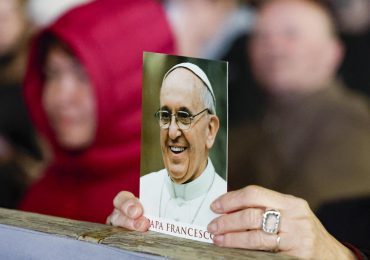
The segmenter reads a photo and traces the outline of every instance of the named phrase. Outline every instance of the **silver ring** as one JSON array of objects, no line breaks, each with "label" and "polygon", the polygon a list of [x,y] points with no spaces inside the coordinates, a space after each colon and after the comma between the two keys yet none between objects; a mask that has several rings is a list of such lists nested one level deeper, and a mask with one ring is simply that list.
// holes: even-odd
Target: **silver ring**
[{"label": "silver ring", "polygon": [[281,215],[279,211],[274,209],[270,209],[272,210],[266,210],[263,215],[262,225],[262,229],[265,233],[270,234],[277,234],[279,231],[280,221]]},{"label": "silver ring", "polygon": [[276,253],[280,251],[280,249],[279,249],[281,237],[279,236],[277,236],[276,241],[276,245],[274,249],[273,248],[272,252]]}]

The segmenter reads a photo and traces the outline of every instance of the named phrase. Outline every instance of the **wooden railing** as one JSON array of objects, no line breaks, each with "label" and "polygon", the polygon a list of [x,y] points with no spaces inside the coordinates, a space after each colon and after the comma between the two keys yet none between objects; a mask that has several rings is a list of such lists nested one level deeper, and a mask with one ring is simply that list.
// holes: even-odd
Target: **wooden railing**
[{"label": "wooden railing", "polygon": [[210,244],[183,239],[154,232],[150,232],[140,233],[106,225],[67,219],[19,211],[0,208],[0,224],[18,227],[41,232],[53,235],[105,245],[111,247],[147,254],[161,256],[172,259],[193,259],[197,260],[206,259],[292,259],[283,255],[266,252],[253,251],[237,249],[223,248]]}]

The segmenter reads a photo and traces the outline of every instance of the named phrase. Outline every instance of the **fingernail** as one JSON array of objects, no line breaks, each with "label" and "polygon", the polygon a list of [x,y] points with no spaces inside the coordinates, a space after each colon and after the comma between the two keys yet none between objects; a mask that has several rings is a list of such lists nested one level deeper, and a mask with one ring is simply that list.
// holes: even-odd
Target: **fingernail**
[{"label": "fingernail", "polygon": [[138,220],[140,221],[135,221],[134,226],[135,229],[138,230],[144,225],[144,221],[142,220]]},{"label": "fingernail", "polygon": [[128,215],[130,218],[135,218],[138,212],[138,208],[136,206],[132,205],[130,207],[129,205],[128,211],[127,209]]},{"label": "fingernail", "polygon": [[221,246],[223,245],[224,239],[224,235],[217,235],[216,237],[215,235],[213,240],[216,245]]},{"label": "fingernail", "polygon": [[208,226],[208,231],[211,233],[216,233],[218,229],[218,226],[216,222],[212,222],[214,223],[210,223]]},{"label": "fingernail", "polygon": [[215,201],[211,204],[211,209],[214,211],[220,211],[221,209],[221,203],[217,200]]}]

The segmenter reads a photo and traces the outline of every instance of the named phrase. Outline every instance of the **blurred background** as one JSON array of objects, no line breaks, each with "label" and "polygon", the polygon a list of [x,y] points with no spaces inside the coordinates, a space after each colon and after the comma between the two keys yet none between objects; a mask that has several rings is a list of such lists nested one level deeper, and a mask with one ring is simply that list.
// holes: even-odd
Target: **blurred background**
[{"label": "blurred background", "polygon": [[[22,83],[30,39],[69,10],[93,0],[67,0],[59,1],[37,0],[0,0],[0,203],[0,207],[15,208],[27,187],[36,181],[52,156],[48,146],[33,128],[22,95]],[[229,62],[228,74],[229,100],[227,105],[224,93],[218,93],[217,102],[220,107],[228,107],[229,119],[225,113],[227,109],[217,109],[221,120],[221,125],[226,126],[228,121],[231,130],[251,122],[261,117],[266,105],[266,95],[257,84],[253,75],[247,50],[256,17],[256,10],[263,1],[219,0],[164,0],[159,2],[165,11],[176,42],[176,55],[224,61]],[[344,56],[336,75],[346,88],[353,90],[367,102],[370,94],[370,0],[324,0],[319,2],[326,6],[333,17],[337,32],[344,48]],[[156,67],[155,76],[151,75],[144,79],[144,85],[149,81],[154,86],[159,88],[161,77],[156,78],[179,60],[158,58],[148,62],[148,66]],[[226,139],[221,136],[227,131],[225,127],[214,150],[221,151],[219,159],[213,160],[218,172],[226,172],[223,168],[226,156]],[[143,145],[153,145],[158,147],[157,138],[149,139],[145,132],[148,122],[144,122]],[[223,80],[225,71],[210,70],[210,81],[217,77]],[[161,154],[153,149],[145,156],[160,162]],[[161,164],[153,168],[149,161],[143,161],[141,166],[151,171],[163,168]],[[153,104],[143,113],[152,115],[158,107],[158,104]],[[234,149],[243,155],[243,147],[237,146],[228,149]],[[244,138],[254,139],[253,135],[248,137],[245,133]],[[147,95],[156,93],[157,89],[153,88],[153,92]],[[144,96],[145,105],[148,97]],[[103,2],[108,0],[94,0]],[[215,87],[216,94],[219,89]],[[291,128],[292,134],[295,128]]]}]

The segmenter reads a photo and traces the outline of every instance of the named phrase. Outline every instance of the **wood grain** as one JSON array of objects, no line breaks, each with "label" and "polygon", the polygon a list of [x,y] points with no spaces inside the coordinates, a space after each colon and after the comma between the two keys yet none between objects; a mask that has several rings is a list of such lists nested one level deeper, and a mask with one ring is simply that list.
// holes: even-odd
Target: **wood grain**
[{"label": "wood grain", "polygon": [[210,244],[174,237],[154,232],[147,232],[143,233],[131,231],[121,228],[100,224],[73,220],[14,210],[0,208],[0,224],[2,224],[24,228],[54,235],[106,245],[112,247],[143,253],[151,254],[174,259],[269,259],[293,259],[283,255],[264,252],[225,248],[218,247]]}]

